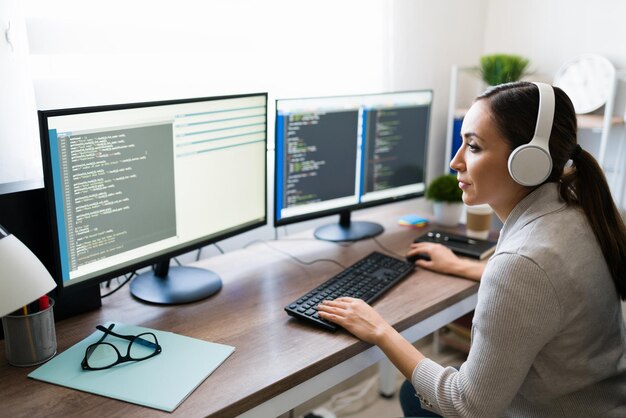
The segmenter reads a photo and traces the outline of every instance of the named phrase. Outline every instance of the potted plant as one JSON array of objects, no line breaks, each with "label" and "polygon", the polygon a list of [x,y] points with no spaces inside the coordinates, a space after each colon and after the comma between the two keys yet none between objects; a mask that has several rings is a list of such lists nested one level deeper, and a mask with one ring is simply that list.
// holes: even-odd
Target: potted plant
[{"label": "potted plant", "polygon": [[436,223],[445,226],[456,226],[460,221],[463,209],[462,198],[462,191],[459,187],[457,177],[452,174],[444,174],[433,179],[428,186],[425,194],[426,198],[433,201],[433,212]]},{"label": "potted plant", "polygon": [[492,54],[490,55],[485,55],[480,58],[480,65],[478,68],[478,72],[485,83],[490,86],[493,86],[509,82],[519,81],[524,76],[528,74],[529,59],[516,55],[504,54]]}]

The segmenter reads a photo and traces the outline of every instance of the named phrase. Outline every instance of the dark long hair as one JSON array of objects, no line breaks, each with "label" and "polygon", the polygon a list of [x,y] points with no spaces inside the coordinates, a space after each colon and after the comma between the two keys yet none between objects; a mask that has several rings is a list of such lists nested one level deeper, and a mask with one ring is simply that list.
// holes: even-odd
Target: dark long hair
[{"label": "dark long hair", "polygon": [[[577,122],[574,108],[567,94],[557,87],[553,87],[555,95],[555,109],[554,120],[549,142],[549,148],[553,164],[552,172],[545,182],[558,182],[561,197],[569,205],[581,207],[594,233],[608,266],[618,294],[622,300],[626,300],[626,226],[613,200],[603,171],[593,156],[577,145]],[[511,151],[519,146],[529,142],[535,129],[539,104],[539,94],[537,86],[529,82],[514,82],[500,85],[486,91],[476,100],[486,100],[491,110],[491,116],[500,132],[509,142]]]}]

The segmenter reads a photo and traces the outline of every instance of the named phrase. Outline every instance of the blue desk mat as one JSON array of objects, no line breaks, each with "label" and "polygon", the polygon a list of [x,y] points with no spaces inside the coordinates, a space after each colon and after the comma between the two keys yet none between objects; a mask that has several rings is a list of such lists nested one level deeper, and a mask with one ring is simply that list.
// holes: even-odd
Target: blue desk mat
[{"label": "blue desk mat", "polygon": [[[83,340],[58,355],[29,374],[28,377],[35,379],[116,399],[170,412],[175,409],[218,367],[234,352],[235,347],[200,340],[168,332],[117,323],[113,330],[119,334],[136,335],[146,332],[153,332],[162,348],[162,353],[145,361],[123,363],[108,369],[97,371],[85,371],[80,366],[87,347],[100,339],[104,333],[98,330]],[[127,353],[128,341],[108,335],[104,341],[115,345],[123,356]]]}]

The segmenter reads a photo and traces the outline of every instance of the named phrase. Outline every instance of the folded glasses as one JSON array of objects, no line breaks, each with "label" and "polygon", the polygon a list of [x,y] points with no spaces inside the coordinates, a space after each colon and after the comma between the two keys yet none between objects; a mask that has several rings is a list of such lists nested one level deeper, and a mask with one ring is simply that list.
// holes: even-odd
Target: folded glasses
[{"label": "folded glasses", "polygon": [[[113,332],[114,324],[110,324],[108,328],[98,324],[96,328],[104,333],[98,342],[88,346],[81,364],[82,370],[100,370],[109,368],[121,363],[146,360],[161,353],[162,349],[155,335],[149,332],[140,334],[135,336],[131,335],[124,335]],[[125,356],[122,356],[117,347],[110,343],[103,341],[108,335],[130,341]]]}]

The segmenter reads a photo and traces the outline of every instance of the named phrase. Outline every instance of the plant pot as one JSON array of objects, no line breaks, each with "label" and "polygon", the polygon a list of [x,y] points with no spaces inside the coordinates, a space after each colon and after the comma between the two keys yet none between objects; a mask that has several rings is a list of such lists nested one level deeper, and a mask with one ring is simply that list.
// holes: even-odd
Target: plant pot
[{"label": "plant pot", "polygon": [[463,210],[463,204],[460,202],[456,203],[442,202],[433,202],[433,206],[434,220],[437,224],[444,226],[456,226],[459,224]]}]

